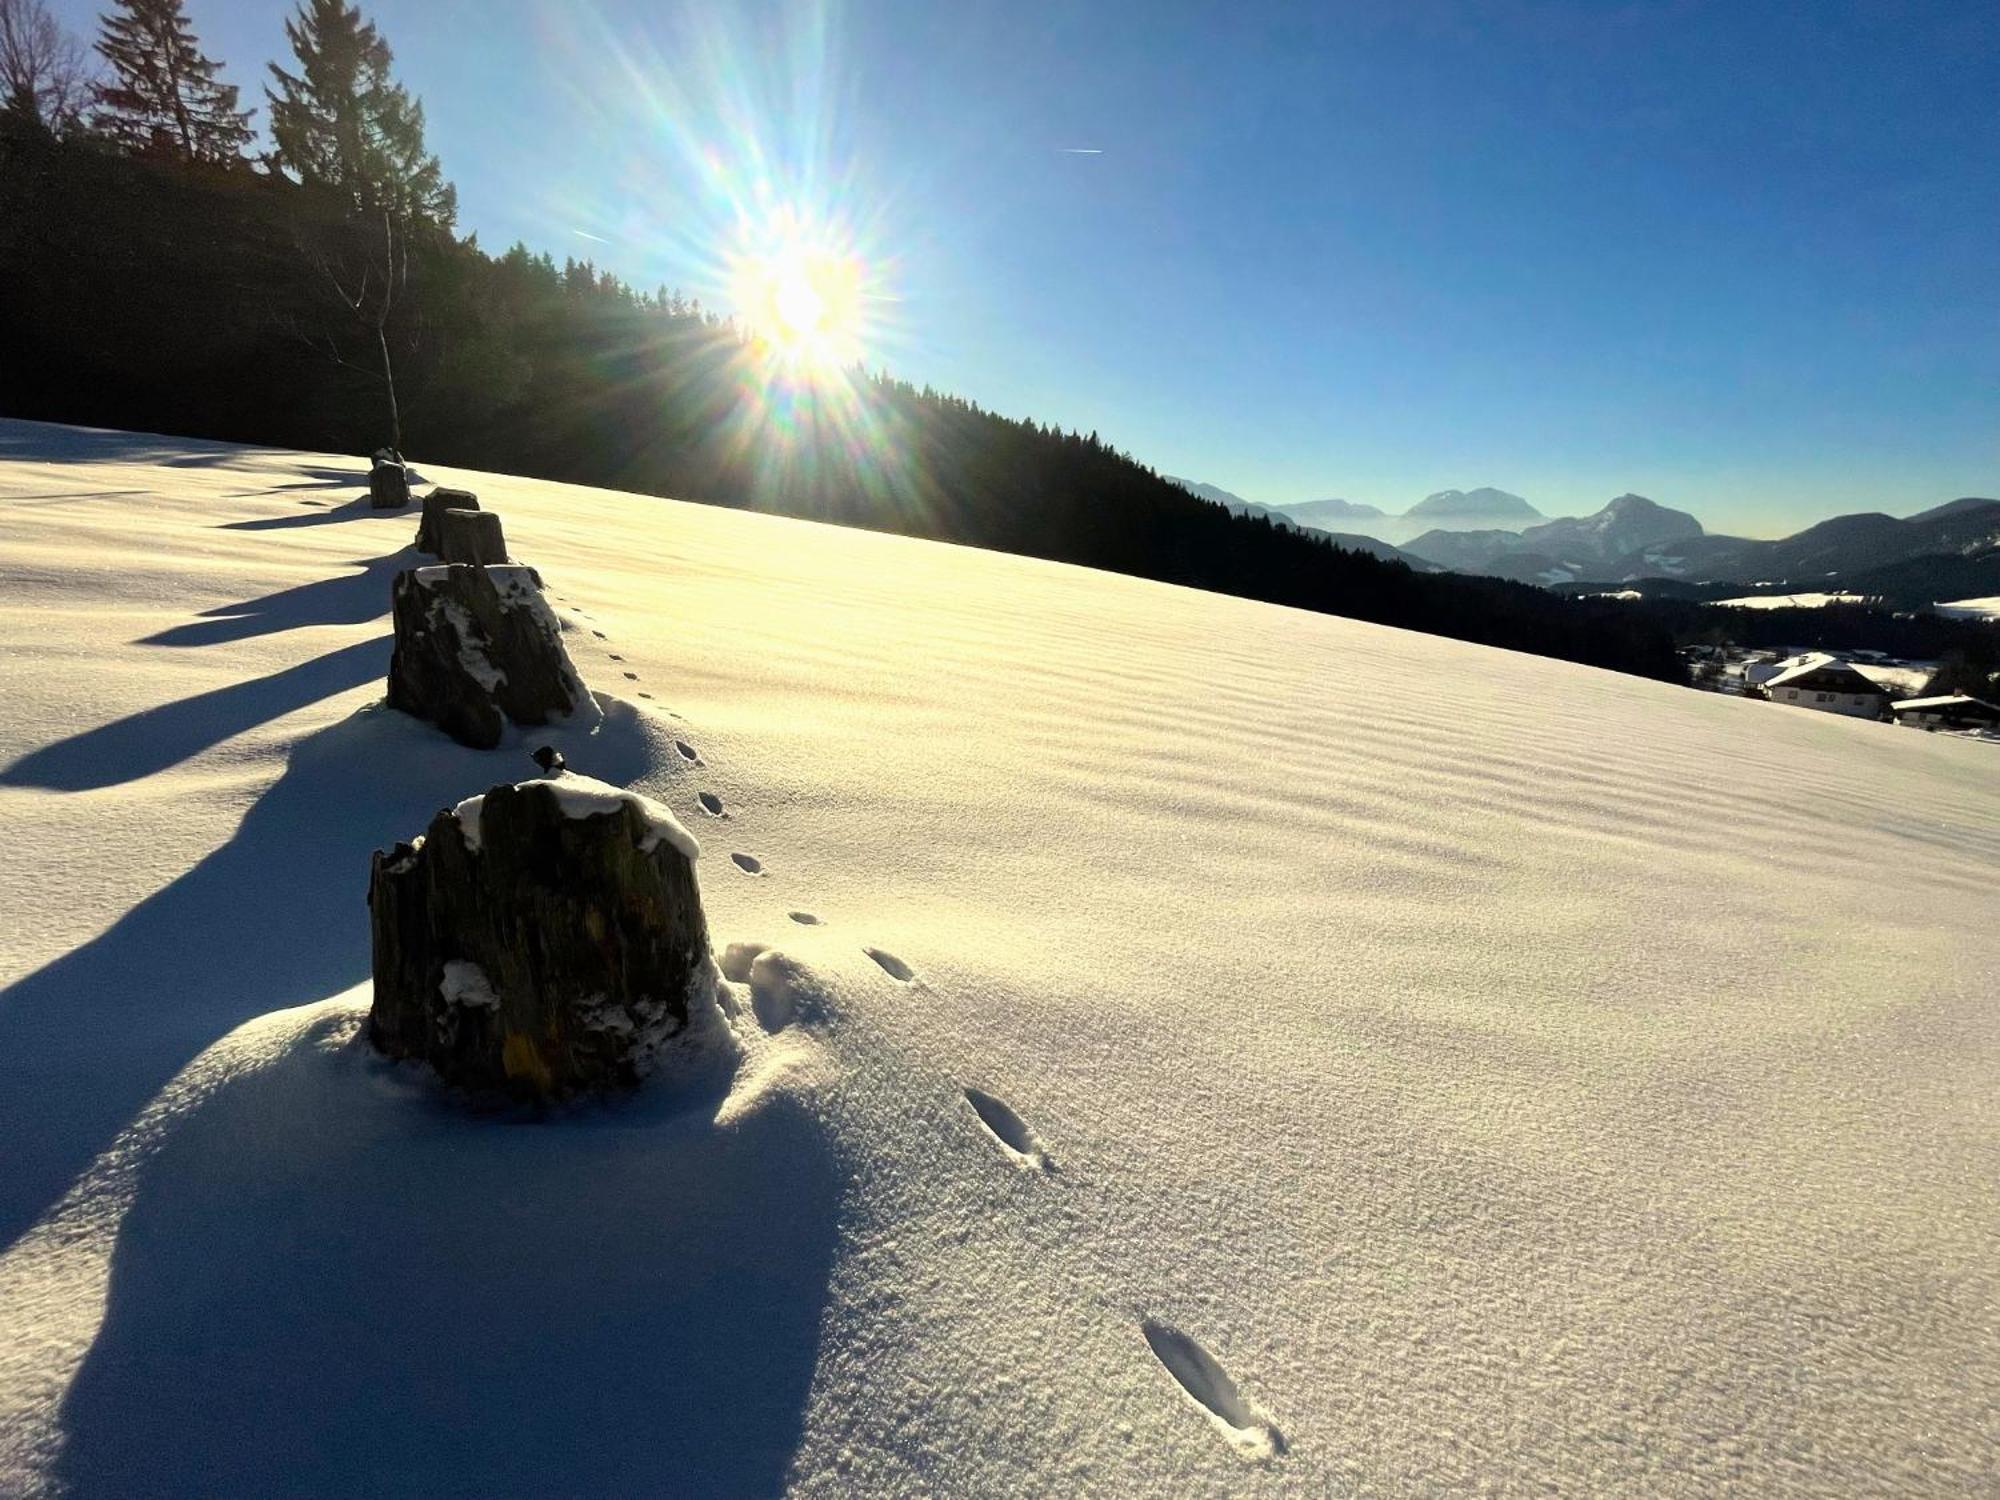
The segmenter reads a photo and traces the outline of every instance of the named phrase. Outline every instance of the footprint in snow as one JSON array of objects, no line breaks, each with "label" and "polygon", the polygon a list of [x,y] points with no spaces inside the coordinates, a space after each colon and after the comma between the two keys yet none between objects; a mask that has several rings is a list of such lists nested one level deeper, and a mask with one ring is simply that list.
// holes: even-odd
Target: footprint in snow
[{"label": "footprint in snow", "polygon": [[804,1012],[812,1015],[819,1005],[818,992],[809,971],[787,955],[760,942],[729,943],[718,964],[727,980],[750,987],[752,1012],[763,1031],[774,1034],[791,1025]]},{"label": "footprint in snow", "polygon": [[641,698],[649,701],[653,700],[654,695],[649,692],[641,691],[637,694]]},{"label": "footprint in snow", "polygon": [[601,640],[607,638],[604,632],[600,630],[592,629],[593,636]]},{"label": "footprint in snow", "polygon": [[913,980],[915,976],[910,966],[892,953],[867,945],[863,950],[872,960],[894,979],[900,982],[907,983]]},{"label": "footprint in snow", "polygon": [[757,857],[746,853],[732,852],[730,857],[737,867],[747,874],[754,876],[764,874],[763,864]]},{"label": "footprint in snow", "polygon": [[635,681],[639,680],[637,673],[628,670],[623,673],[624,677],[629,680]]},{"label": "footprint in snow", "polygon": [[676,750],[683,759],[689,762],[699,764],[701,763],[700,757],[696,750],[686,742],[678,740],[674,743]]},{"label": "footprint in snow", "polygon": [[1243,1396],[1230,1376],[1198,1341],[1169,1324],[1153,1318],[1141,1318],[1141,1329],[1154,1355],[1185,1392],[1224,1430],[1232,1445],[1247,1458],[1267,1459],[1287,1451],[1287,1441],[1276,1425]]},{"label": "footprint in snow", "polygon": [[788,913],[791,920],[802,925],[813,926],[822,925],[822,919],[810,912],[804,911],[792,911]]},{"label": "footprint in snow", "polygon": [[698,801],[704,812],[713,817],[719,818],[725,816],[723,802],[719,797],[712,793],[704,791],[698,794]]},{"label": "footprint in snow", "polygon": [[982,1124],[1016,1167],[1052,1174],[1057,1170],[1056,1163],[1033,1131],[1005,1101],[976,1087],[964,1086],[964,1097]]}]

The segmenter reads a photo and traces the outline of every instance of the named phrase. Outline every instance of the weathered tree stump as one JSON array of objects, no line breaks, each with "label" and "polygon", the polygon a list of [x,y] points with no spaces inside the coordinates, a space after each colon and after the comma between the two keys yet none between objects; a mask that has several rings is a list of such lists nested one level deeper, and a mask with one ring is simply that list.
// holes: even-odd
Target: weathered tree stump
[{"label": "weathered tree stump", "polygon": [[663,1045],[687,1030],[707,968],[708,936],[693,864],[699,847],[668,811],[641,796],[571,773],[501,787],[437,814],[422,839],[373,856],[370,883],[374,992],[369,1031],[375,1047],[393,1057],[423,1059],[454,1086],[542,1098],[633,1083],[646,1072]]},{"label": "weathered tree stump", "polygon": [[528,727],[582,713],[594,719],[598,710],[566,653],[557,622],[530,568],[514,566],[481,567],[461,564],[426,567],[399,572],[392,587],[393,648],[386,696],[389,706],[434,723],[463,744],[484,749],[498,744],[506,721]]},{"label": "weathered tree stump", "polygon": [[419,528],[414,542],[417,550],[428,555],[440,556],[442,548],[442,514],[449,509],[480,510],[477,494],[467,490],[437,487],[423,498]]},{"label": "weathered tree stump", "polygon": [[371,467],[369,482],[371,507],[377,509],[401,509],[409,504],[410,496],[406,467],[399,461],[384,458],[378,454]]},{"label": "weathered tree stump", "polygon": [[508,562],[501,519],[497,513],[463,508],[444,510],[440,518],[440,557],[446,564],[459,563],[479,565],[502,564]]}]

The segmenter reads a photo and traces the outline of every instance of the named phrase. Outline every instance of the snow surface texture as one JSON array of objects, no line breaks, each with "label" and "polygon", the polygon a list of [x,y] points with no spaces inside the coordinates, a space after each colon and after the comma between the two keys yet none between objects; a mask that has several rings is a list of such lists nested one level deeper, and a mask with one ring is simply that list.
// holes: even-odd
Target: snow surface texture
[{"label": "snow surface texture", "polygon": [[[0,423],[0,1197],[0,1493],[10,1495],[1516,1495],[1963,1495],[1994,1491],[2000,1372],[1996,1106],[2000,793],[1987,748],[1077,569],[857,531],[463,472],[541,575],[606,716],[476,752],[378,706],[409,515],[369,511],[360,460]],[[368,856],[492,783],[520,779],[545,740],[579,772],[712,822],[704,889],[737,1071],[532,1123],[470,1116],[365,1048]]]}]

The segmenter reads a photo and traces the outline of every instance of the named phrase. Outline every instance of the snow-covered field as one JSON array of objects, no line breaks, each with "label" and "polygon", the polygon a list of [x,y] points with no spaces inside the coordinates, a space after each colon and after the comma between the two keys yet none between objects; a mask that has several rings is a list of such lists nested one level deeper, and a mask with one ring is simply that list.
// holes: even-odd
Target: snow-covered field
[{"label": "snow-covered field", "polygon": [[1765,595],[1747,596],[1709,601],[1713,607],[1741,608],[1746,609],[1819,608],[1834,604],[1859,604],[1867,602],[1865,596],[1834,592],[1804,592],[1781,595]]},{"label": "snow-covered field", "polygon": [[541,568],[586,681],[614,699],[598,732],[552,735],[578,769],[661,799],[697,834],[714,943],[752,987],[733,1084],[665,1086],[545,1122],[471,1116],[356,1040],[368,999],[367,856],[488,783],[532,774],[523,745],[478,754],[380,708],[390,586],[415,522],[367,510],[355,460],[0,423],[0,1494],[173,1495],[1975,1495],[2000,1485],[1999,787],[1988,748],[1062,566],[753,515],[423,466],[502,512],[514,555]]},{"label": "snow-covered field", "polygon": [[1980,619],[2000,619],[2000,596],[1986,596],[1940,603],[1934,606],[1935,613],[1951,616]]}]

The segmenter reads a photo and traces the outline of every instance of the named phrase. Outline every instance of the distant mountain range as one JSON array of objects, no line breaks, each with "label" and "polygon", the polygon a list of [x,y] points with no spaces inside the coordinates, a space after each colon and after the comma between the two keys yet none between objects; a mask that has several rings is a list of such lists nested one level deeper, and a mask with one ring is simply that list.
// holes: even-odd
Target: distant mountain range
[{"label": "distant mountain range", "polygon": [[1325,533],[1337,546],[1405,564],[1418,572],[1432,573],[1448,571],[1445,567],[1414,555],[1376,537],[1339,531],[1306,517],[1308,511],[1315,517],[1379,517],[1384,514],[1377,508],[1337,499],[1312,501],[1285,507],[1272,507],[1253,502],[1211,484],[1172,476],[1161,476],[1197,496],[1238,514],[1267,516],[1277,525]]},{"label": "distant mountain range", "polygon": [[1407,519],[1503,520],[1532,521],[1543,519],[1542,513],[1522,497],[1493,488],[1480,488],[1469,491],[1445,490],[1431,494],[1404,513]]},{"label": "distant mountain range", "polygon": [[1452,570],[1556,586],[1584,580],[1621,583],[1666,580],[1790,590],[1803,588],[1883,595],[1904,606],[1982,594],[2000,586],[2000,500],[1966,497],[1901,519],[1877,512],[1834,517],[1783,539],[1763,540],[1708,534],[1694,516],[1628,493],[1589,517],[1557,520],[1519,530],[1431,531],[1406,543],[1403,549]]},{"label": "distant mountain range", "polygon": [[1695,516],[1635,494],[1620,495],[1591,516],[1547,519],[1524,498],[1491,488],[1433,493],[1399,518],[1346,500],[1319,500],[1284,506],[1260,506],[1211,486],[1175,480],[1195,493],[1234,509],[1333,534],[1329,520],[1377,518],[1407,524],[1428,520],[1432,526],[1394,546],[1370,537],[1338,533],[1340,544],[1412,564],[1561,588],[1585,582],[1631,584],[1651,580],[1683,585],[1760,589],[1776,592],[1806,588],[1880,595],[1903,607],[2000,592],[2000,499],[1965,496],[1900,519],[1880,512],[1833,517],[1786,538],[1766,540],[1709,534]]},{"label": "distant mountain range", "polygon": [[1173,476],[1162,476],[1201,497],[1223,505],[1240,514],[1266,514],[1285,517],[1311,529],[1330,531],[1341,529],[1328,522],[1353,521],[1400,521],[1411,523],[1410,530],[1456,522],[1455,530],[1468,526],[1512,526],[1543,519],[1542,513],[1521,497],[1498,489],[1446,490],[1431,494],[1399,516],[1374,505],[1335,497],[1276,505],[1254,503],[1212,484]]},{"label": "distant mountain range", "polygon": [[1280,508],[1285,513],[1306,526],[1319,526],[1323,521],[1383,518],[1387,514],[1376,506],[1337,498],[1328,498],[1291,504]]}]

